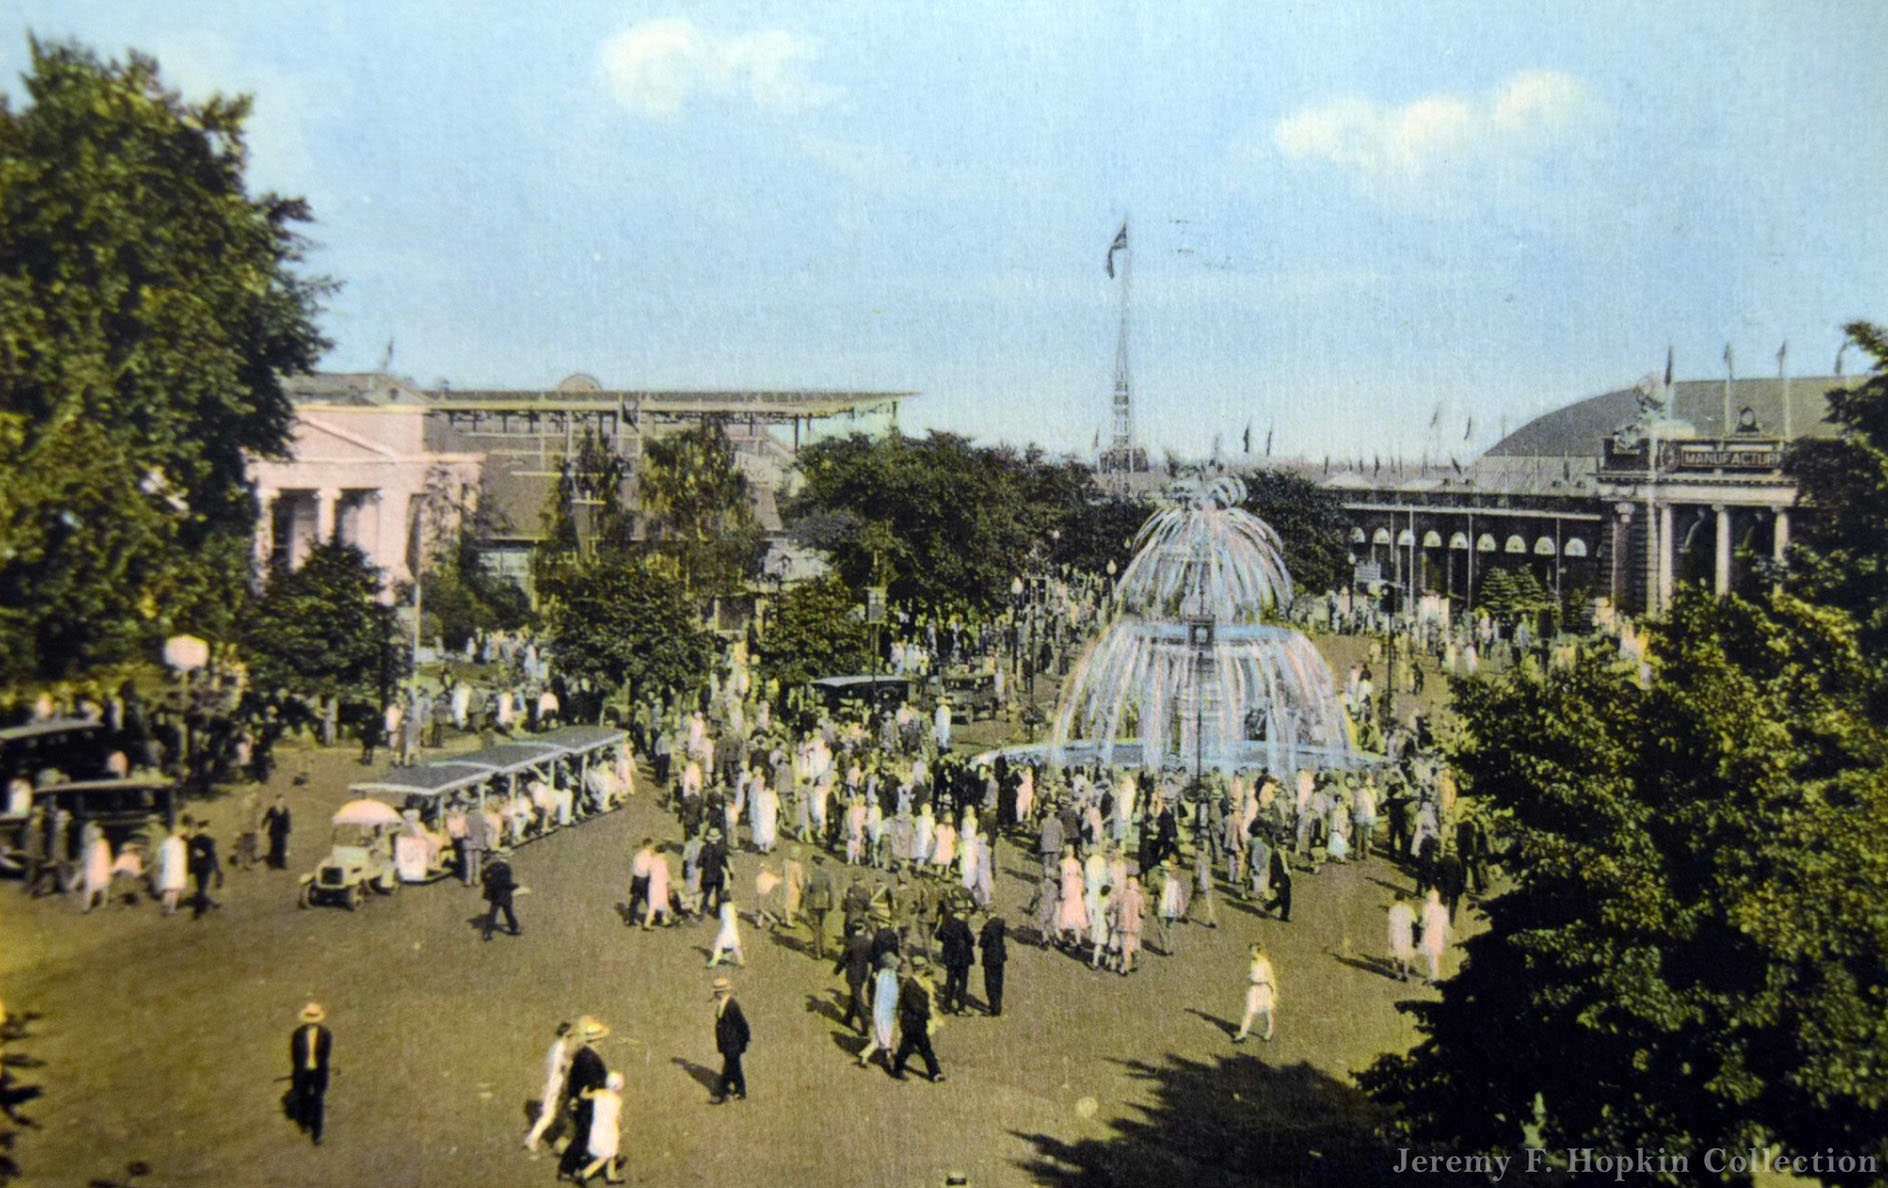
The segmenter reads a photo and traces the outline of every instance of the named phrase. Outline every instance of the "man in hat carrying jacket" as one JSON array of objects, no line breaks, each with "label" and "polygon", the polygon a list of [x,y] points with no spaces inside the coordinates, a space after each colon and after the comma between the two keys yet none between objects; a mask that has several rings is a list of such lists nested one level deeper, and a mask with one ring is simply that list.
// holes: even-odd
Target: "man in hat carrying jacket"
[{"label": "man in hat carrying jacket", "polygon": [[291,1089],[292,1114],[299,1128],[310,1136],[314,1145],[322,1145],[325,1093],[328,1087],[332,1039],[330,1031],[322,1025],[326,1013],[319,1003],[310,1002],[300,1011],[300,1023],[291,1036]]},{"label": "man in hat carrying jacket", "polygon": [[592,1016],[586,1015],[579,1019],[574,1031],[582,1044],[572,1056],[564,1095],[572,1114],[572,1137],[560,1160],[559,1177],[577,1178],[577,1173],[590,1162],[588,1143],[594,1111],[594,1092],[605,1087],[608,1075],[606,1064],[593,1045],[610,1034],[610,1028]]}]

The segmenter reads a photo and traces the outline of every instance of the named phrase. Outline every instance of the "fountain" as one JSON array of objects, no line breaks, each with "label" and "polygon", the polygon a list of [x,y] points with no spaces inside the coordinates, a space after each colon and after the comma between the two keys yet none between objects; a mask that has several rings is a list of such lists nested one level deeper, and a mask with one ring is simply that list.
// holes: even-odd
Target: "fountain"
[{"label": "fountain", "polygon": [[1330,671],[1306,636],[1265,618],[1288,605],[1293,592],[1278,537],[1268,524],[1243,509],[1244,483],[1221,473],[1183,479],[1170,487],[1169,504],[1149,518],[1136,537],[1136,552],[1115,587],[1118,611],[1070,675],[1047,747],[1030,749],[1053,763],[1203,770],[1267,769],[1274,772],[1358,767],[1377,761],[1353,746]]}]

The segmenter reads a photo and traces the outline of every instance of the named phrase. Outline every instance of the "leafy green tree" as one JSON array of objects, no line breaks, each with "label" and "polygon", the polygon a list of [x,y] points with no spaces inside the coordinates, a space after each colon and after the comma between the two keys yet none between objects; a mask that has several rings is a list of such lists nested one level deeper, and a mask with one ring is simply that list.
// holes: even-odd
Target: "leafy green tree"
[{"label": "leafy green tree", "polygon": [[1128,541],[1148,512],[1135,502],[1103,495],[1086,466],[1048,461],[1039,449],[976,448],[966,438],[935,431],[925,438],[853,436],[819,442],[800,451],[805,487],[787,510],[790,529],[799,540],[831,552],[840,573],[855,589],[882,577],[893,599],[936,611],[991,610],[1006,606],[1011,579],[1039,565],[1066,564],[1101,572],[1109,559],[1125,563]]},{"label": "leafy green tree", "polygon": [[269,690],[280,688],[315,697],[333,697],[357,706],[378,706],[384,693],[408,675],[409,651],[394,608],[380,601],[381,575],[359,548],[332,541],[314,546],[300,567],[275,577],[250,608],[243,622],[242,643],[253,686]]},{"label": "leafy green tree", "polygon": [[327,282],[297,273],[304,244],[293,228],[309,216],[301,200],[244,192],[246,98],[217,97],[192,105],[165,88],[148,57],[103,63],[83,47],[31,41],[26,106],[16,111],[0,96],[0,474],[0,665],[11,679],[56,677],[131,655],[172,629],[225,638],[248,586],[256,505],[246,479],[246,455],[281,455],[293,417],[279,377],[310,368],[326,345],[313,322]]},{"label": "leafy green tree", "polygon": [[1837,439],[1794,443],[1785,466],[1798,482],[1808,514],[1796,518],[1789,568],[1790,586],[1807,597],[1845,610],[1856,618],[1865,652],[1872,659],[1873,713],[1877,722],[1888,722],[1888,476],[1888,334],[1872,323],[1857,321],[1845,327],[1850,339],[1872,356],[1869,379],[1855,389],[1830,391],[1826,419],[1838,428]]},{"label": "leafy green tree", "polygon": [[1349,585],[1348,522],[1339,495],[1318,487],[1312,480],[1295,472],[1283,470],[1257,470],[1243,476],[1247,489],[1246,509],[1267,522],[1281,537],[1285,561],[1297,589],[1313,594]]},{"label": "leafy green tree", "polygon": [[[1787,1152],[1834,1150],[1875,1157],[1877,1171],[1822,1174],[1825,1184],[1883,1184],[1888,1158],[1888,938],[1888,855],[1872,826],[1888,813],[1888,732],[1883,731],[1879,595],[1843,567],[1868,571],[1886,548],[1870,511],[1888,504],[1888,469],[1881,466],[1888,392],[1876,380],[1830,401],[1843,435],[1834,448],[1805,448],[1792,463],[1815,525],[1800,535],[1787,588],[1755,600],[1684,588],[1668,617],[1649,625],[1651,681],[1596,647],[1568,671],[1518,672],[1456,690],[1465,728],[1455,755],[1467,791],[1492,805],[1513,842],[1514,887],[1485,904],[1490,928],[1467,943],[1465,964],[1438,1002],[1415,1007],[1424,1040],[1410,1054],[1379,1059],[1363,1081],[1418,1140],[1475,1152],[1513,1148],[1530,1127],[1545,1145],[1691,1152],[1778,1144]],[[1881,336],[1858,324],[1853,334],[1881,358]],[[1696,1171],[1654,1180],[1696,1183]]]},{"label": "leafy green tree", "polygon": [[778,602],[772,620],[758,650],[758,668],[762,680],[778,680],[783,690],[819,677],[868,671],[872,663],[872,628],[864,622],[861,602],[837,575],[830,575],[786,589]]},{"label": "leafy green tree", "polygon": [[559,671],[571,678],[587,678],[604,689],[619,689],[629,683],[637,689],[693,689],[706,680],[714,657],[713,638],[698,626],[689,597],[679,583],[642,558],[614,549],[570,565],[563,573],[557,598],[545,609],[545,634]]},{"label": "leafy green tree", "polygon": [[529,560],[534,585],[541,600],[554,600],[568,576],[601,550],[621,551],[630,547],[633,524],[624,504],[623,490],[629,474],[628,463],[591,430],[586,430],[573,454],[561,457],[553,497],[543,508],[543,533]]},{"label": "leafy green tree", "polygon": [[[491,572],[483,562],[479,543],[504,530],[505,525],[480,502],[475,484],[460,482],[442,468],[430,475],[422,503],[426,525],[419,541],[426,546],[419,561],[424,568],[422,609],[430,622],[427,634],[441,639],[447,648],[457,649],[480,631],[512,630],[529,623],[532,616],[529,598],[515,581]],[[403,602],[411,594],[402,592]]]},{"label": "leafy green tree", "polygon": [[751,506],[747,481],[720,418],[710,418],[680,434],[653,438],[645,444],[639,482],[642,509],[648,521],[648,546],[695,597],[737,594],[748,580],[758,575],[765,542]]}]

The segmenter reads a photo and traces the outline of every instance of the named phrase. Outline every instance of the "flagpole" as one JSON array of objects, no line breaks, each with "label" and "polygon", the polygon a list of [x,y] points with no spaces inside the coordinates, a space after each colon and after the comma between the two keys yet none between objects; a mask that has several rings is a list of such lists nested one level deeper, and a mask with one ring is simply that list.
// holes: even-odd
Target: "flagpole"
[{"label": "flagpole", "polygon": [[1787,370],[1787,340],[1780,347],[1778,354],[1779,371],[1782,382],[1783,414],[1783,436],[1786,446],[1792,439],[1792,409],[1790,397],[1790,380]]}]

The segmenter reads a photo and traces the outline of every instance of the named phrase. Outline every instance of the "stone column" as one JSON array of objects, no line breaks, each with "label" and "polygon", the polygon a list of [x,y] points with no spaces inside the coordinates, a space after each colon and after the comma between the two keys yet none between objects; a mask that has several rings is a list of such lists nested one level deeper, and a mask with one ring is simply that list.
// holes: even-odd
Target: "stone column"
[{"label": "stone column", "polygon": [[1616,610],[1624,612],[1629,583],[1631,528],[1634,504],[1620,503],[1615,506],[1609,561],[1609,596]]},{"label": "stone column", "polygon": [[1675,554],[1673,538],[1674,526],[1674,507],[1669,502],[1659,505],[1657,555],[1658,600],[1655,610],[1661,612],[1668,608],[1671,602],[1674,588],[1674,566]]},{"label": "stone column", "polygon": [[1773,559],[1781,565],[1785,560],[1790,542],[1790,510],[1786,508],[1777,508],[1774,513],[1773,536]]},{"label": "stone column", "polygon": [[275,525],[275,509],[279,494],[275,488],[260,487],[257,492],[260,510],[254,537],[254,555],[258,579],[265,578],[274,555],[275,545],[274,531]]},{"label": "stone column", "polygon": [[321,488],[316,491],[316,546],[326,544],[333,539],[336,529],[336,514],[341,492],[336,488]]},{"label": "stone column", "polygon": [[1717,504],[1712,506],[1716,517],[1716,533],[1714,565],[1714,592],[1720,596],[1727,594],[1731,586],[1732,554],[1732,511],[1727,505]]}]

